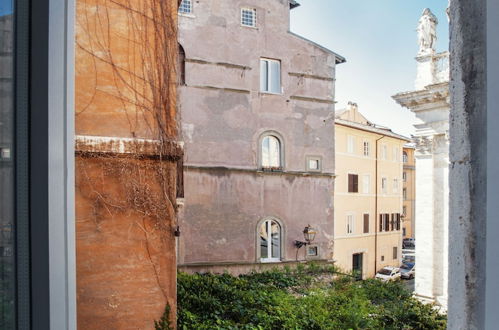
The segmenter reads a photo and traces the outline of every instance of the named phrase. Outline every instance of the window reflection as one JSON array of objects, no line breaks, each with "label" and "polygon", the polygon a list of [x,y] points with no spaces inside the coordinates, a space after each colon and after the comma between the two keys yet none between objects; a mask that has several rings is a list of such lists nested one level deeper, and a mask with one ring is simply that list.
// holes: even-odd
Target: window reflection
[{"label": "window reflection", "polygon": [[0,5],[0,329],[15,329],[15,297],[14,230],[14,194],[13,143],[13,130],[14,124],[13,113],[13,97],[14,93],[13,68],[13,21],[12,2],[1,0]]}]

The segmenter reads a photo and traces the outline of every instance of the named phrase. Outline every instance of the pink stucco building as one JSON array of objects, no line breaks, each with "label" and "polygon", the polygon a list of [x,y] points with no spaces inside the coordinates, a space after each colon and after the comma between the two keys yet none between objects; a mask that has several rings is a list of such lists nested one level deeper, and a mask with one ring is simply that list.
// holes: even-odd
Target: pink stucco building
[{"label": "pink stucco building", "polygon": [[[299,4],[289,0],[184,0],[180,8],[179,23],[179,36],[183,85],[180,89],[179,102],[185,151],[184,166],[185,198],[179,221],[181,235],[178,241],[179,268],[198,271],[227,269],[236,272],[273,265],[313,259],[326,261],[333,259],[333,244],[334,132],[334,101],[335,67],[346,60],[332,51],[290,32],[290,11]],[[317,234],[312,244],[297,250],[295,240],[303,240],[303,230],[308,225],[315,227]]]}]

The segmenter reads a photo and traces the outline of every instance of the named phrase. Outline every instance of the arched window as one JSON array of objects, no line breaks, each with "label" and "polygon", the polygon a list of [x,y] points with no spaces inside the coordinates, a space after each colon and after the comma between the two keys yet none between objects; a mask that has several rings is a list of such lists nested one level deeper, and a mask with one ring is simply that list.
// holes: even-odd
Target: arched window
[{"label": "arched window", "polygon": [[275,136],[271,135],[267,135],[262,139],[261,146],[261,164],[262,168],[273,169],[282,169],[281,148],[281,143],[279,139]]},{"label": "arched window", "polygon": [[178,46],[178,80],[180,85],[185,85],[185,52],[183,48],[179,43]]},{"label": "arched window", "polygon": [[408,155],[406,151],[403,151],[403,163],[407,163],[408,161]]},{"label": "arched window", "polygon": [[277,221],[272,219],[268,219],[261,223],[258,229],[259,242],[260,254],[260,260],[263,262],[275,262],[281,260],[281,226]]}]

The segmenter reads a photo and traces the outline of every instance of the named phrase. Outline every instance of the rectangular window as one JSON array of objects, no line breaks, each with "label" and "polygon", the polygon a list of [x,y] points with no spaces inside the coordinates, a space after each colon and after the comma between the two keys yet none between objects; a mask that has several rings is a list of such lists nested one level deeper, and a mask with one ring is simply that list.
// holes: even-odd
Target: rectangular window
[{"label": "rectangular window", "polygon": [[403,235],[405,238],[406,234],[406,228],[403,228]]},{"label": "rectangular window", "polygon": [[369,194],[370,192],[370,175],[364,175],[363,178],[363,193],[365,194]]},{"label": "rectangular window", "polygon": [[307,256],[318,256],[318,247],[316,246],[308,246],[307,251]]},{"label": "rectangular window", "polygon": [[401,227],[401,216],[400,214],[396,214],[396,230],[399,231]]},{"label": "rectangular window", "polygon": [[394,260],[398,258],[398,247],[393,247],[393,258]]},{"label": "rectangular window", "polygon": [[192,13],[192,0],[182,0],[182,1],[179,7],[178,12],[182,14],[188,14]]},{"label": "rectangular window", "polygon": [[398,161],[399,159],[399,148],[397,147],[393,147],[393,159],[394,161]]},{"label": "rectangular window", "polygon": [[398,189],[399,189],[398,179],[394,179],[393,182],[393,193],[398,193]]},{"label": "rectangular window", "polygon": [[403,188],[403,199],[406,200],[407,200],[407,189],[405,188]]},{"label": "rectangular window", "polygon": [[364,141],[363,144],[363,152],[364,156],[369,156],[370,154],[370,145],[368,141]]},{"label": "rectangular window", "polygon": [[407,180],[407,174],[404,170],[403,175],[403,182],[406,182]]},{"label": "rectangular window", "polygon": [[406,216],[407,212],[407,207],[405,206],[403,206],[403,215]]},{"label": "rectangular window", "polygon": [[352,234],[354,231],[354,215],[347,215],[347,232],[348,234]]},{"label": "rectangular window", "polygon": [[256,27],[256,9],[254,8],[242,8],[241,11],[241,25],[249,27]]},{"label": "rectangular window", "polygon": [[387,147],[386,145],[382,145],[381,150],[381,159],[383,160],[387,160]]},{"label": "rectangular window", "polygon": [[363,233],[369,233],[369,214],[364,214],[363,217],[363,222],[364,220],[363,227]]},{"label": "rectangular window", "polygon": [[347,152],[352,154],[355,153],[355,137],[353,136],[348,136],[347,139]]},{"label": "rectangular window", "polygon": [[280,61],[276,60],[266,59],[260,59],[260,91],[265,92],[279,94],[281,93],[281,78]]},{"label": "rectangular window", "polygon": [[384,217],[383,214],[380,214],[379,217],[379,232],[382,232],[383,230],[384,221]]},{"label": "rectangular window", "polygon": [[384,231],[389,231],[390,229],[390,215],[388,214],[384,214]]},{"label": "rectangular window", "polygon": [[316,157],[307,157],[307,170],[312,171],[320,171],[321,169],[321,165],[320,158]]},{"label": "rectangular window", "polygon": [[391,214],[391,225],[390,230],[393,231],[394,231],[396,227],[395,222],[396,214]]},{"label": "rectangular window", "polygon": [[383,194],[386,194],[387,192],[387,178],[382,178],[381,181],[381,189]]},{"label": "rectangular window", "polygon": [[358,193],[358,175],[354,174],[348,174],[348,192],[354,193]]}]

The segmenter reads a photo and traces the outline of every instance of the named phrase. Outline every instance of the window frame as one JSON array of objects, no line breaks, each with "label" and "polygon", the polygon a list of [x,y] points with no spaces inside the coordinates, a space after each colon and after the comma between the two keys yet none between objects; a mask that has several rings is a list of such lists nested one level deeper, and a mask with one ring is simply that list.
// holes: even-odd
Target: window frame
[{"label": "window frame", "polygon": [[[318,156],[306,156],[306,169],[307,171],[316,172],[321,172],[322,170],[322,157]],[[312,169],[310,166],[310,161],[317,161],[318,163],[318,168],[316,169]]]},{"label": "window frame", "polygon": [[[258,143],[258,168],[263,171],[279,172],[284,171],[285,165],[285,158],[284,147],[285,149],[284,139],[282,135],[275,131],[266,131],[259,136]],[[270,136],[276,138],[279,143],[279,167],[263,166],[263,143],[265,138]]]},{"label": "window frame", "polygon": [[[356,173],[348,173],[347,180],[347,192],[350,193],[359,193],[359,175]],[[352,177],[352,183],[350,180]]]},{"label": "window frame", "polygon": [[[240,23],[242,27],[257,28],[257,10],[256,8],[248,7],[241,7],[240,12]],[[253,25],[248,25],[243,23],[244,19],[243,20],[245,11],[252,12],[252,19]]]},{"label": "window frame", "polygon": [[[370,232],[370,214],[368,213],[364,213],[363,216],[363,233],[365,234],[369,234]],[[367,226],[367,230],[366,232],[366,228]],[[366,217],[367,215],[367,219]]]},{"label": "window frame", "polygon": [[[285,232],[284,227],[282,221],[276,218],[272,217],[266,217],[257,223],[256,232],[256,246],[257,254],[256,252],[257,262],[261,263],[265,263],[280,262],[285,259],[284,253],[285,249],[284,250]],[[271,227],[272,222],[276,223],[279,228],[279,258],[272,257],[272,246],[267,244],[267,256],[271,255],[271,257],[262,258],[261,253],[261,242],[260,229],[263,224],[270,225]],[[267,231],[268,233],[268,226]],[[268,236],[267,241],[268,243]]]},{"label": "window frame", "polygon": [[[282,95],[282,65],[281,60],[268,58],[264,57],[261,57],[259,62],[260,64],[260,93],[267,94],[278,95]],[[272,91],[271,88],[271,84],[273,76],[270,63],[278,63],[279,71],[279,81],[278,92]],[[263,76],[262,67],[262,62],[266,62],[267,64],[267,72],[266,79],[267,89],[263,91],[262,84],[262,74]]]},{"label": "window frame", "polygon": [[[371,190],[371,175],[369,174],[364,174],[362,180],[362,193],[365,194],[370,194]],[[367,183],[367,187],[366,186]],[[367,190],[365,189],[367,188]]]},{"label": "window frame", "polygon": [[[180,15],[184,15],[188,16],[193,14],[193,1],[191,0],[182,0],[178,8],[178,14]],[[191,9],[187,12],[185,11],[181,11],[182,8],[185,8],[184,3],[186,1],[190,2],[189,3],[189,9]]]},{"label": "window frame", "polygon": [[363,154],[365,157],[369,157],[371,152],[370,143],[369,141],[365,140],[363,142]]},{"label": "window frame", "polygon": [[394,178],[393,181],[393,193],[397,194],[399,191],[399,182],[398,178]]},{"label": "window frame", "polygon": [[346,226],[346,234],[349,235],[353,235],[355,230],[355,215],[352,213],[348,213],[346,219],[347,217]]},{"label": "window frame", "polygon": [[388,181],[387,177],[381,177],[381,185],[380,183],[381,193],[383,194],[387,194],[388,189],[387,185],[388,187]]},{"label": "window frame", "polygon": [[355,150],[356,148],[356,137],[352,135],[348,135],[347,138],[347,153],[352,154],[356,154]]}]

